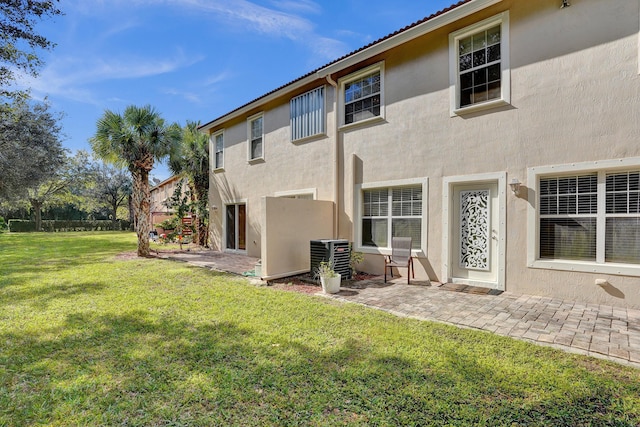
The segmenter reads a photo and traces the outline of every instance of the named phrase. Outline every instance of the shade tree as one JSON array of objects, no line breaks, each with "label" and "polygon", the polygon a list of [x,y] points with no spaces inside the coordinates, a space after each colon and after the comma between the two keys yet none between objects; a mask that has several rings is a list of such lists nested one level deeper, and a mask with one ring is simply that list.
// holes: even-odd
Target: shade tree
[{"label": "shade tree", "polygon": [[165,159],[171,151],[173,145],[179,143],[181,136],[181,128],[175,124],[168,124],[154,108],[148,105],[141,107],[131,105],[126,108],[122,114],[106,110],[96,123],[96,133],[90,140],[93,151],[99,158],[127,168],[131,174],[132,182],[132,206],[134,213],[134,220],[138,241],[138,256],[146,257],[150,255],[149,240],[149,234],[151,229],[150,214],[150,197],[149,174],[156,162]]}]

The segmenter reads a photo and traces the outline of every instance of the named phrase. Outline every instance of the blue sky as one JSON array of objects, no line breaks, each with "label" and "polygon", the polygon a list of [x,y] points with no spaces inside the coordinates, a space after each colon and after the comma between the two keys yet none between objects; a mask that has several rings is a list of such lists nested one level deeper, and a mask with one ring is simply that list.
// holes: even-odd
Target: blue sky
[{"label": "blue sky", "polygon": [[[72,151],[90,148],[87,140],[95,133],[95,123],[106,109],[121,112],[129,105],[153,105],[167,121],[184,125],[187,120],[207,122],[222,115],[335,59],[452,4],[456,0],[323,0],[61,0],[60,5],[66,16],[43,21],[36,29],[58,45],[53,51],[40,53],[46,63],[36,80],[25,80],[36,100],[47,96],[54,110],[64,114],[62,124],[66,139],[63,144]],[[166,167],[158,164],[151,175],[160,179],[170,177]]]}]

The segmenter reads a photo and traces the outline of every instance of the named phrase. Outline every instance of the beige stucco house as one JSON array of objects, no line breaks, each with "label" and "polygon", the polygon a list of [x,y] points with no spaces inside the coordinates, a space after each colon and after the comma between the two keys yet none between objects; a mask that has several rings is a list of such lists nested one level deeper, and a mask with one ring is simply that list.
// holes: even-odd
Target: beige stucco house
[{"label": "beige stucco house", "polygon": [[212,238],[218,248],[262,258],[262,273],[268,278],[309,270],[309,239],[346,238],[367,255],[360,269],[381,273],[392,235],[412,236],[417,278],[474,284],[513,292],[640,308],[640,2],[636,0],[466,0],[400,30],[254,100],[202,126],[211,138],[211,182],[210,201]]},{"label": "beige stucco house", "polygon": [[174,194],[178,185],[181,185],[181,190],[183,195],[187,190],[187,186],[186,182],[181,182],[181,178],[174,175],[154,185],[150,190],[150,209],[151,223],[157,233],[161,233],[164,231],[155,225],[173,217],[174,211],[165,205]]}]

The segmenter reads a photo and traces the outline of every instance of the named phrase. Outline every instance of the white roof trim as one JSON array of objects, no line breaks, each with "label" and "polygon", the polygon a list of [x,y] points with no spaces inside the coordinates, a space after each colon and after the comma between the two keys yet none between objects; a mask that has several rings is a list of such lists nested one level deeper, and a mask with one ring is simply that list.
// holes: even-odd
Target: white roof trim
[{"label": "white roof trim", "polygon": [[317,73],[319,77],[324,77],[356,64],[414,39],[452,23],[479,11],[501,2],[503,0],[476,0],[455,8],[445,13],[411,28],[359,52],[345,58],[318,71]]}]

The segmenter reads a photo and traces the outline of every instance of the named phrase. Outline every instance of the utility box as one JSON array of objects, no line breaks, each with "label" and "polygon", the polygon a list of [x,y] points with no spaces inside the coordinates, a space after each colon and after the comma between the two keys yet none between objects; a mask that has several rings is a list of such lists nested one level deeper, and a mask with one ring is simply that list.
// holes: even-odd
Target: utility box
[{"label": "utility box", "polygon": [[350,256],[350,246],[348,240],[324,239],[320,240],[310,240],[310,271],[312,276],[314,275],[321,262],[325,261],[330,262],[335,272],[341,274],[342,279],[351,279]]}]

